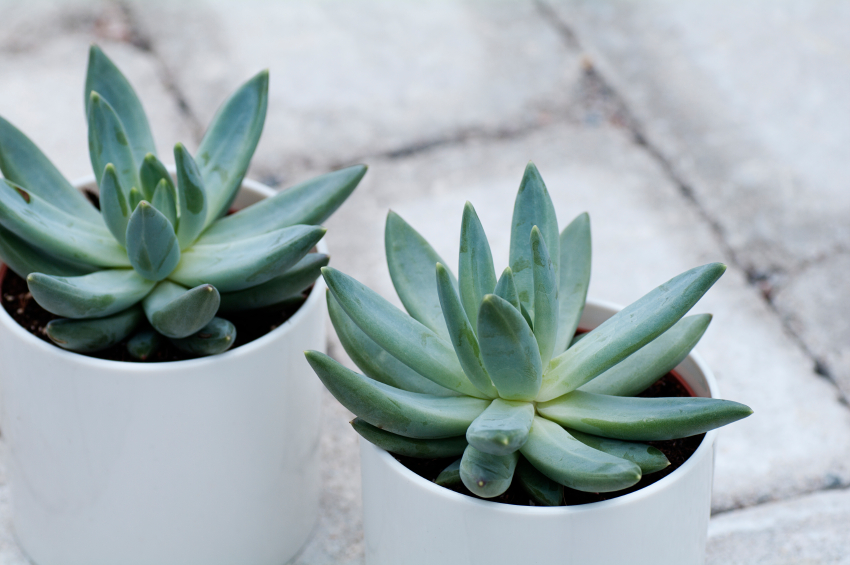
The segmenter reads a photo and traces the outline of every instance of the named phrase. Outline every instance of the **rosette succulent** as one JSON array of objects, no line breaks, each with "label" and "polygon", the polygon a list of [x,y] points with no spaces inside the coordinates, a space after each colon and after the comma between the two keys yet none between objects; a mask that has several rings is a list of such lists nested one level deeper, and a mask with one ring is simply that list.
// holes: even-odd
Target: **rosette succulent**
[{"label": "rosette succulent", "polygon": [[128,349],[136,358],[146,359],[166,336],[180,349],[197,356],[222,352],[234,343],[235,326],[219,315],[276,305],[298,295],[315,281],[329,257],[310,252],[326,231],[318,225],[339,207],[365,174],[366,167],[358,166],[328,173],[227,216],[260,137],[266,114],[268,94],[268,72],[260,72],[237,90],[219,109],[194,156],[179,142],[174,148],[175,174],[171,174],[157,156],[147,117],[130,83],[97,46],[91,47],[84,93],[90,156],[99,190],[99,210],[61,174],[31,140],[0,117],[0,257],[6,265],[25,280],[36,303],[61,318],[49,322],[45,333],[60,347],[85,353],[106,349],[128,338]]},{"label": "rosette succulent", "polygon": [[436,480],[443,485],[459,480],[474,494],[488,499],[502,494],[516,479],[538,505],[560,505],[564,486],[587,492],[613,492],[634,485],[642,477],[670,464],[660,450],[641,442],[693,436],[748,416],[752,411],[742,404],[713,398],[649,398],[635,397],[683,360],[705,331],[710,315],[683,316],[726,270],[719,262],[694,268],[666,282],[588,333],[576,335],[586,298],[590,274],[591,244],[588,214],[581,214],[560,233],[553,204],[537,169],[529,163],[516,196],[511,232],[509,265],[497,279],[489,244],[474,208],[467,202],[463,213],[457,279],[425,239],[392,211],[386,224],[386,253],[391,277],[406,314],[351,277],[331,268],[321,269],[330,290],[327,297],[332,321],[344,348],[365,375],[352,371],[322,353],[309,351],[306,358],[331,393],[356,416],[353,427],[370,442],[400,455],[428,458],[459,457]]}]

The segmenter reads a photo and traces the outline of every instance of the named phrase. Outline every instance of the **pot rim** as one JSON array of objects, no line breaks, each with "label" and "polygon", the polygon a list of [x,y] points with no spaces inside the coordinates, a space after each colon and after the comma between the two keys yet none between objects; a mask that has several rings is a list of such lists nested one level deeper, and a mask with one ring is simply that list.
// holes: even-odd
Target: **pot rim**
[{"label": "pot rim", "polygon": [[[291,317],[278,327],[263,336],[243,345],[220,354],[193,359],[152,363],[141,363],[100,359],[60,348],[37,337],[25,329],[10,316],[4,308],[0,307],[0,322],[9,328],[12,333],[30,345],[37,348],[39,353],[56,356],[57,363],[78,363],[93,367],[121,369],[130,373],[155,373],[160,371],[162,366],[189,368],[199,365],[232,360],[238,361],[240,357],[251,355],[255,350],[268,345],[270,341],[280,338],[293,331],[303,318],[309,315],[315,307],[315,303],[324,299],[325,284],[321,275],[316,281],[307,299]],[[265,197],[273,196],[277,191],[257,181],[250,179],[243,179],[240,188],[256,192]],[[94,183],[96,179],[92,174],[78,179],[72,183],[75,188]],[[317,243],[318,252],[328,254],[327,245],[323,239]]]},{"label": "pot rim", "polygon": [[[358,438],[362,447],[374,450],[376,456],[384,465],[388,466],[417,487],[445,500],[446,504],[463,504],[486,509],[495,512],[529,516],[550,516],[554,517],[587,512],[606,511],[614,507],[638,503],[673,484],[692,470],[714,447],[718,433],[718,429],[708,431],[696,451],[677,469],[665,477],[641,489],[625,495],[607,500],[580,505],[552,507],[520,506],[474,498],[445,488],[423,478],[400,463],[386,451],[378,447],[361,437]],[[720,398],[716,379],[707,364],[696,351],[692,350],[686,359],[692,360],[706,380],[712,398]],[[612,302],[592,299],[588,299],[586,304],[609,310],[619,311],[624,307]]]}]

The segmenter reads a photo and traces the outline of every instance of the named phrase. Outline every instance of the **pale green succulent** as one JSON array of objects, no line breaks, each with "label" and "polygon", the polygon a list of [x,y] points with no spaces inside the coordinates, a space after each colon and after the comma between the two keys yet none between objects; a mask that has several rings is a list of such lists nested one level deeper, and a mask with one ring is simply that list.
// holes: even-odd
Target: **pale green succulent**
[{"label": "pale green succulent", "polygon": [[26,280],[34,300],[46,310],[63,318],[50,322],[45,332],[59,346],[85,354],[108,348],[131,336],[127,349],[137,358],[147,358],[165,335],[180,349],[197,356],[222,352],[233,344],[236,328],[218,315],[276,305],[298,295],[315,281],[329,257],[310,252],[326,231],[318,225],[339,207],[364,176],[367,167],[355,166],[315,178],[226,217],[260,138],[266,114],[268,95],[268,72],[262,71],[237,90],[218,111],[199,146],[196,161],[182,144],[175,145],[176,181],[158,158],[146,115],[130,83],[96,45],[91,47],[85,89],[90,157],[99,189],[100,212],[62,176],[35,144],[5,119],[0,122],[0,229],[0,260]]},{"label": "pale green succulent", "polygon": [[307,352],[307,359],[331,393],[358,417],[352,424],[361,435],[373,443],[399,455],[428,458],[463,456],[441,473],[440,484],[460,481],[477,496],[492,498],[506,491],[515,477],[537,504],[560,505],[564,486],[583,491],[608,492],[624,489],[670,464],[660,450],[640,442],[693,436],[748,416],[752,411],[741,403],[709,398],[634,398],[683,360],[709,326],[709,314],[681,318],[725,271],[725,265],[715,263],[692,269],[665,283],[588,333],[575,336],[588,291],[591,255],[589,216],[582,213],[560,233],[550,196],[535,166],[528,164],[514,207],[510,247],[510,265],[497,280],[488,240],[471,204],[466,204],[461,225],[459,275],[457,280],[431,246],[394,212],[388,215],[386,230],[386,250],[391,278],[409,316],[346,274],[323,267],[331,317],[344,349],[366,376],[351,371],[321,352]]}]

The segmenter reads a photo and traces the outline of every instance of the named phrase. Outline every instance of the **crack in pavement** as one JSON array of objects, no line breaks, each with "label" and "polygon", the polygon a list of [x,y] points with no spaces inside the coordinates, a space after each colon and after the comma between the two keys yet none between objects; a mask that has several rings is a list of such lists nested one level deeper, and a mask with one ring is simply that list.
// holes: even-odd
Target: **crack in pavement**
[{"label": "crack in pavement", "polygon": [[545,119],[536,119],[518,127],[498,127],[490,129],[476,127],[466,128],[444,135],[415,142],[388,150],[364,154],[359,157],[335,162],[328,166],[329,170],[372,159],[398,160],[414,156],[440,148],[461,145],[471,141],[488,141],[517,139],[553,124],[569,122],[572,118],[571,112],[567,111],[556,113],[547,114]]},{"label": "crack in pavement", "polygon": [[[716,241],[730,264],[746,274],[748,283],[758,290],[765,303],[778,320],[786,333],[812,362],[812,372],[820,376],[827,378],[842,399],[847,400],[835,379],[829,372],[827,362],[814,352],[779,310],[773,300],[773,286],[768,283],[772,273],[762,273],[745,266],[732,246],[728,243],[725,232],[718,220],[711,216],[699,200],[690,184],[679,174],[669,158],[654,144],[624,99],[596,68],[589,56],[585,56],[585,73],[588,80],[598,82],[598,88],[606,95],[611,97],[618,111],[623,127],[630,132],[634,143],[646,151],[678,189],[684,199],[707,224],[713,233]],[[545,0],[533,0],[543,18],[558,31],[567,46],[584,53],[584,49],[576,33],[555,11]]]},{"label": "crack in pavement", "polygon": [[203,126],[190,105],[187,98],[178,85],[171,71],[155,48],[153,39],[146,32],[136,18],[132,4],[126,0],[113,0],[114,5],[116,5],[126,19],[130,34],[128,42],[137,49],[151,56],[156,62],[161,81],[166,90],[173,98],[181,115],[186,119],[196,142],[200,142],[205,131]]},{"label": "crack in pavement", "polygon": [[789,502],[805,498],[814,494],[826,492],[837,492],[850,491],[850,482],[843,481],[838,477],[834,475],[827,475],[825,485],[819,488],[800,491],[784,498],[780,497],[759,499],[756,503],[748,506],[744,505],[738,505],[711,512],[711,517],[713,518],[738,511],[761,506],[767,504],[783,502]]},{"label": "crack in pavement", "polygon": [[[621,127],[631,135],[633,142],[647,152],[676,187],[685,200],[709,227],[728,262],[745,274],[749,285],[758,290],[764,301],[786,332],[811,361],[813,373],[828,379],[846,404],[847,399],[828,370],[828,364],[811,349],[782,313],[777,308],[773,300],[775,285],[770,282],[778,275],[793,275],[793,273],[761,272],[745,266],[729,243],[721,224],[706,209],[699,200],[690,184],[677,171],[671,160],[653,143],[623,97],[618,93],[593,64],[592,60],[585,55],[583,63],[583,88],[593,91],[591,95],[608,102],[611,107],[606,110],[608,120],[614,125]],[[371,153],[332,162],[318,168],[330,171],[352,164],[372,159],[396,160],[407,158],[439,148],[455,146],[476,140],[508,140],[521,137],[554,123],[568,122],[575,117],[570,109],[531,121],[518,127],[501,127],[486,129],[473,127],[379,152]],[[129,41],[136,48],[153,56],[157,63],[163,84],[174,99],[181,113],[187,120],[197,140],[201,139],[204,129],[166,64],[156,50],[153,41],[138,22],[130,2],[126,0],[113,0],[125,16],[132,32]],[[574,30],[543,0],[532,0],[545,22],[554,27],[568,49],[583,52],[584,48]],[[847,248],[838,248],[823,256],[816,258],[802,268],[810,266],[835,255],[850,252]]]}]

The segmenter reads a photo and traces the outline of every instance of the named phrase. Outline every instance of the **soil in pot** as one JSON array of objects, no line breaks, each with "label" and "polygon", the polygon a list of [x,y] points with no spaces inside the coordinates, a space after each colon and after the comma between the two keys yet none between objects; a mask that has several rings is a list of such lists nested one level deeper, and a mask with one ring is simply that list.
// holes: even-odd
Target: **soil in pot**
[{"label": "soil in pot", "polygon": [[[662,451],[671,463],[668,467],[662,470],[642,477],[638,483],[630,488],[615,492],[603,493],[589,493],[565,488],[563,505],[568,506],[586,504],[616,498],[635,491],[654,483],[670,474],[683,464],[697,449],[704,438],[704,434],[674,440],[645,442]],[[688,397],[695,396],[692,392],[675,373],[670,372],[638,396],[643,397]],[[419,459],[391,454],[403,465],[425,479],[433,482],[443,469],[453,462],[456,458],[434,459]],[[535,504],[515,481],[508,490],[500,496],[488,500],[501,503],[525,506],[534,506]],[[473,497],[478,498],[462,485],[451,490]]]},{"label": "soil in pot", "polygon": [[[25,280],[4,266],[1,274],[0,295],[3,307],[12,318],[27,331],[53,345],[46,334],[45,329],[50,321],[59,317],[47,311],[35,302],[30,293]],[[231,349],[239,347],[263,336],[285,323],[300,307],[305,301],[313,287],[311,286],[300,297],[289,300],[276,307],[227,315],[227,319],[236,326],[236,339]],[[198,356],[188,354],[174,347],[167,339],[163,339],[162,344],[155,354],[144,362],[161,362],[191,359]],[[86,355],[98,358],[117,361],[140,362],[127,352],[126,340],[108,349]]]},{"label": "soil in pot", "polygon": [[[36,303],[29,291],[25,280],[3,265],[0,274],[0,296],[3,306],[9,315],[26,330],[43,340],[54,345],[47,336],[45,329],[50,321],[59,317],[45,310]],[[227,319],[236,327],[236,340],[230,349],[234,349],[257,339],[269,333],[284,323],[293,316],[310,295],[312,285],[299,296],[272,307],[239,313],[228,314]],[[125,340],[106,350],[82,355],[109,360],[133,362],[166,362],[193,359],[199,356],[189,354],[174,347],[166,338],[153,356],[142,361],[133,357],[128,353]],[[95,208],[99,209],[99,195],[95,192],[87,189],[83,192]],[[235,213],[237,209],[230,209],[228,215]],[[309,252],[318,252],[316,247]]]}]

